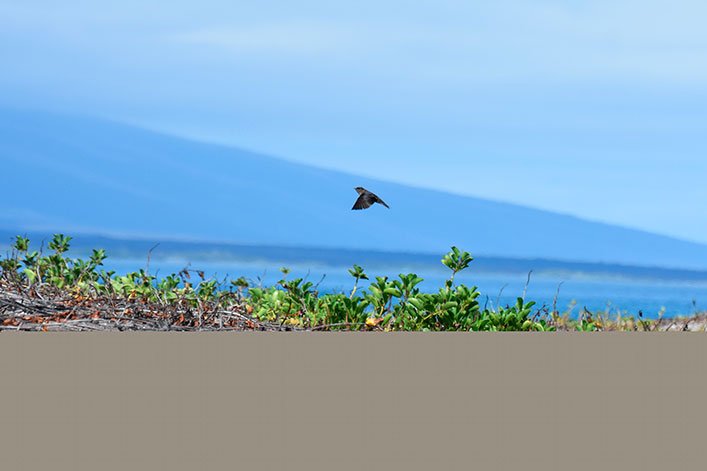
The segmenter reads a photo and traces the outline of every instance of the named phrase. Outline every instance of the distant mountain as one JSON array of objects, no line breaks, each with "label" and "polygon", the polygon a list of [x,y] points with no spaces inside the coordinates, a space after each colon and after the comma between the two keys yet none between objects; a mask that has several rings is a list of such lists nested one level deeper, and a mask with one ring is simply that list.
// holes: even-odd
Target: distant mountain
[{"label": "distant mountain", "polygon": [[[192,141],[106,121],[15,110],[0,110],[0,170],[3,176],[0,203],[0,227],[10,230],[61,230],[71,234],[92,233],[159,240],[189,240],[298,247],[298,246],[442,254],[454,244],[479,255],[692,268],[707,268],[707,246],[640,231],[585,220],[531,208],[416,188],[312,167],[240,149]],[[378,193],[392,208],[376,205],[367,211],[350,211],[358,184]]]}]

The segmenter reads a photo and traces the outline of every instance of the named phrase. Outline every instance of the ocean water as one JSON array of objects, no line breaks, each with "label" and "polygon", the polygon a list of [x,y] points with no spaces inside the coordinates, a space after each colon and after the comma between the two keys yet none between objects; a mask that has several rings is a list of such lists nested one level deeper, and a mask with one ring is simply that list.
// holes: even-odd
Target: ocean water
[{"label": "ocean water", "polygon": [[[527,286],[526,299],[536,301],[539,306],[545,305],[551,307],[557,294],[557,309],[562,312],[571,308],[574,315],[584,307],[593,312],[598,310],[607,311],[614,315],[637,314],[640,309],[646,318],[656,318],[662,310],[665,317],[688,315],[707,310],[707,283],[693,283],[673,281],[653,281],[622,279],[600,279],[568,274],[533,274]],[[231,262],[188,262],[177,260],[152,260],[148,271],[159,278],[187,267],[191,270],[202,270],[207,278],[234,279],[243,276],[253,284],[267,286],[276,284],[282,277],[281,266],[269,262],[257,263]],[[518,296],[522,296],[527,280],[527,274],[503,274],[475,273],[472,267],[457,275],[455,282],[470,285],[476,285],[481,293],[479,304],[491,306],[513,304]],[[354,280],[348,273],[348,267],[308,266],[289,265],[288,279],[304,278],[317,284],[320,292],[350,292]],[[431,268],[386,267],[366,270],[369,277],[380,276],[396,277],[401,273],[415,272],[424,279],[420,286],[422,291],[434,291],[441,287],[450,274],[443,266],[439,270]],[[115,260],[107,259],[104,267],[121,274],[146,268],[146,260]],[[359,289],[367,287],[370,281],[362,280]],[[192,280],[198,281],[198,276],[192,272]]]}]

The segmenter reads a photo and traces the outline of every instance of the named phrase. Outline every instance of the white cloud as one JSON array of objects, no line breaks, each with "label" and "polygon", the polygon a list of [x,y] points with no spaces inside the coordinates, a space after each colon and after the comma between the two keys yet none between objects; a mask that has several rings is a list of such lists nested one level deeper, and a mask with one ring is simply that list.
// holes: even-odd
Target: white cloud
[{"label": "white cloud", "polygon": [[346,50],[359,49],[371,46],[361,30],[355,30],[339,23],[310,22],[302,21],[291,21],[235,26],[204,28],[168,35],[168,39],[175,42],[219,48],[228,52],[249,53],[304,54],[308,55],[329,54]]},{"label": "white cloud", "polygon": [[348,72],[440,85],[478,83],[543,81],[547,82],[638,81],[645,83],[703,84],[707,78],[707,31],[702,26],[700,12],[707,13],[704,7],[666,9],[660,4],[625,1],[570,5],[554,2],[506,2],[502,5],[458,7],[458,15],[451,11],[445,21],[428,21],[423,10],[413,8],[404,16],[359,19],[340,17],[266,20],[192,29],[168,35],[169,41],[208,49],[215,60],[239,60],[254,55],[261,64],[273,59],[275,67],[282,58],[309,60],[305,65],[314,70]]}]

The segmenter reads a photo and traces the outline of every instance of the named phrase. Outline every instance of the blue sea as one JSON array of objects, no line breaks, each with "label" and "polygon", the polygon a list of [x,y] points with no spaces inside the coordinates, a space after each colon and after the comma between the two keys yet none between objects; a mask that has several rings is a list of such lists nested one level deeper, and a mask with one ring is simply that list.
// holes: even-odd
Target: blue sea
[{"label": "blue sea", "polygon": [[[536,301],[539,306],[545,305],[551,307],[557,294],[557,307],[560,312],[569,310],[576,315],[585,307],[590,311],[604,311],[614,315],[637,314],[640,309],[646,318],[657,318],[662,311],[665,317],[688,315],[707,310],[707,283],[694,283],[678,281],[653,281],[611,278],[591,278],[577,274],[532,274],[527,285],[526,299]],[[243,276],[253,284],[267,286],[276,284],[282,277],[281,266],[270,263],[220,262],[209,261],[188,263],[180,260],[152,260],[148,272],[159,277],[178,272],[184,268],[203,271],[206,278],[233,279]],[[479,303],[490,307],[515,303],[517,297],[522,296],[528,278],[528,274],[474,273],[473,267],[455,277],[455,282],[478,286],[481,295]],[[348,267],[314,266],[289,265],[288,279],[305,278],[318,286],[320,292],[350,292],[354,280],[348,273]],[[415,272],[425,280],[419,287],[424,291],[433,291],[442,286],[449,273],[446,269],[426,269],[403,267],[387,267],[365,270],[373,280],[375,275],[393,278],[402,273]],[[105,268],[121,274],[147,267],[145,260],[115,260],[107,259]],[[362,280],[359,288],[366,288],[371,281]],[[193,281],[198,281],[198,276],[192,271]]]}]

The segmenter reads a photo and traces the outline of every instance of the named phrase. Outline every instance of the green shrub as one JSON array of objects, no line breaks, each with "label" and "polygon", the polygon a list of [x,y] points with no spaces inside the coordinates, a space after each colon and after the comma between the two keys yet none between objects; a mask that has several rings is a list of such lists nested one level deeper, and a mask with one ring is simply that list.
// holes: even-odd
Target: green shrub
[{"label": "green shrub", "polygon": [[[397,279],[390,280],[386,277],[377,277],[364,289],[359,288],[360,282],[370,280],[363,268],[355,264],[349,271],[355,282],[349,294],[339,293],[321,294],[314,284],[301,278],[288,280],[289,269],[282,268],[283,277],[272,287],[253,287],[242,277],[227,283],[205,278],[203,272],[197,272],[199,280],[193,285],[189,269],[159,279],[143,270],[121,275],[100,269],[106,257],[104,250],[94,250],[87,260],[65,256],[70,248],[71,237],[57,233],[48,244],[49,254],[30,250],[30,241],[18,235],[12,245],[10,254],[0,261],[3,279],[26,286],[46,285],[82,293],[86,296],[109,296],[168,305],[220,309],[242,308],[256,319],[296,327],[316,329],[432,331],[447,330],[474,331],[537,331],[552,330],[552,326],[534,310],[535,303],[519,298],[515,305],[481,310],[478,300],[480,294],[476,286],[456,285],[454,281],[456,275],[469,267],[473,259],[471,255],[454,247],[440,261],[452,272],[438,292],[422,293],[419,286],[424,280],[414,273],[400,274]],[[578,330],[592,330],[586,321],[577,325]]]}]

